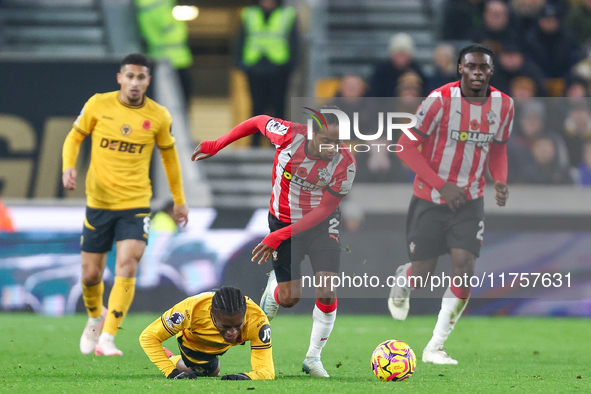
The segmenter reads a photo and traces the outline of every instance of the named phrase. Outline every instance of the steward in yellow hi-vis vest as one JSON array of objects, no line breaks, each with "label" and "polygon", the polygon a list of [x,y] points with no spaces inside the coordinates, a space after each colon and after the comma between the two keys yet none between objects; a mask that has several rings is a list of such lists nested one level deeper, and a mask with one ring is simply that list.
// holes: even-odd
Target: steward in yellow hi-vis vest
[{"label": "steward in yellow hi-vis vest", "polygon": [[[241,25],[234,48],[233,55],[237,67],[245,72],[248,79],[248,86],[252,104],[252,116],[265,114],[275,118],[286,119],[285,107],[290,77],[298,61],[299,33],[296,12],[293,7],[284,7],[281,0],[258,0],[257,5],[244,8],[241,14]],[[260,146],[262,133],[255,133],[250,137],[252,146]]]},{"label": "steward in yellow hi-vis vest", "polygon": [[[237,373],[223,376],[221,380],[255,380],[274,379],[275,375],[271,342],[271,329],[265,313],[249,298],[244,296],[239,289],[231,287],[223,287],[215,292],[206,292],[188,298],[172,307],[145,329],[140,336],[140,344],[150,359],[168,379],[192,379],[205,376],[219,376],[220,366],[218,358],[233,346],[243,345],[250,340],[251,352],[251,366],[253,371],[245,373]],[[162,342],[176,334],[180,355],[175,356],[171,351],[162,347]]]},{"label": "steward in yellow hi-vis vest", "polygon": [[274,64],[279,65],[286,64],[290,59],[291,54],[290,47],[289,38],[295,19],[295,10],[290,7],[280,7],[273,10],[267,18],[260,7],[253,6],[243,9],[241,16],[246,35],[243,50],[243,61],[245,65],[250,66],[256,63],[264,56]]},{"label": "steward in yellow hi-vis vest", "polygon": [[[125,57],[121,63],[117,81],[122,88],[118,91],[94,95],[86,103],[65,140],[63,148],[63,184],[66,189],[75,190],[77,173],[75,166],[81,143],[89,135],[92,142],[90,166],[86,179],[87,204],[81,240],[82,274],[82,295],[89,318],[80,341],[80,351],[85,354],[112,356],[124,354],[114,345],[114,338],[120,328],[134,297],[137,268],[146,247],[151,218],[150,203],[152,193],[149,171],[154,144],[159,147],[174,204],[172,217],[177,224],[186,224],[188,217],[188,208],[185,202],[180,165],[174,139],[171,134],[171,117],[167,109],[144,96],[151,79],[149,60],[142,54],[132,54]],[[108,309],[103,306],[104,285],[102,279],[107,252],[111,250],[115,240],[117,249],[114,282],[109,299]]]}]

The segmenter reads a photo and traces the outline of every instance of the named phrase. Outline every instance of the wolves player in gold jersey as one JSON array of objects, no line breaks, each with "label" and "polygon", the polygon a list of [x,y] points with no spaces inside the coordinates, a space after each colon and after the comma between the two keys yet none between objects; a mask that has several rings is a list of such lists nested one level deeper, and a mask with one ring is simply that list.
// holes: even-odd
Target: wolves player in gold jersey
[{"label": "wolves player in gold jersey", "polygon": [[[251,350],[251,364],[253,371],[245,373],[239,373],[222,376],[222,380],[255,380],[274,379],[275,375],[272,355],[271,330],[267,316],[252,300],[244,296],[239,289],[231,287],[223,287],[215,292],[206,292],[188,298],[172,307],[145,329],[140,336],[140,344],[150,359],[168,379],[192,379],[204,376],[219,376],[220,366],[218,358],[233,346],[241,345],[250,340]],[[162,347],[162,342],[174,335],[177,336],[180,354],[176,356],[167,349]]]},{"label": "wolves player in gold jersey", "polygon": [[[87,101],[66,139],[63,148],[63,183],[65,188],[71,190],[76,188],[76,161],[82,141],[90,134],[92,139],[91,160],[86,180],[87,205],[81,242],[83,299],[89,318],[80,341],[80,351],[85,354],[93,352],[97,355],[123,355],[114,343],[114,338],[134,298],[137,268],[146,246],[150,220],[150,200],[152,193],[149,175],[150,162],[155,143],[159,148],[174,202],[174,219],[181,224],[187,223],[188,209],[184,197],[180,165],[174,139],[171,134],[171,117],[167,109],[144,95],[151,80],[148,58],[139,54],[131,54],[122,60],[117,80],[121,87],[119,91],[94,95]],[[112,247],[116,241],[116,263],[114,284],[109,297],[108,308],[103,307],[104,285],[102,279],[107,253]]]}]

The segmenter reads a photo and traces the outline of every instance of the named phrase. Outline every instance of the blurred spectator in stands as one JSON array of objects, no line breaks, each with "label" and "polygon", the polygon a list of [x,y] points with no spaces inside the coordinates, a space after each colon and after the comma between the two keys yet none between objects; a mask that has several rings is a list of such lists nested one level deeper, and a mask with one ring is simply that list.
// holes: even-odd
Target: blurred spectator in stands
[{"label": "blurred spectator in stands", "polygon": [[510,0],[510,6],[514,13],[517,24],[518,31],[522,33],[526,32],[536,24],[541,8],[546,4],[546,0]]},{"label": "blurred spectator in stands", "polygon": [[437,88],[451,82],[455,82],[457,79],[457,72],[456,55],[454,47],[449,44],[441,44],[434,50],[435,71],[433,75],[427,78],[426,85],[425,94],[428,94]]},{"label": "blurred spectator in stands", "polygon": [[0,179],[0,232],[11,232],[9,233],[15,232],[12,216],[10,209],[6,207],[3,203],[1,199],[3,193],[4,187],[4,181]]},{"label": "blurred spectator in stands", "polygon": [[590,42],[584,46],[584,50],[582,51],[585,56],[582,60],[575,64],[571,70],[571,74],[576,78],[580,78],[586,81],[588,86],[591,87],[591,42]]},{"label": "blurred spectator in stands", "polygon": [[412,71],[410,71],[403,74],[399,77],[396,89],[397,100],[397,107],[396,111],[399,112],[415,113],[418,107],[421,103],[424,90],[423,87],[423,81],[419,75]]},{"label": "blurred spectator in stands", "polygon": [[588,44],[591,39],[591,0],[583,0],[577,4],[572,4],[565,20],[565,25],[571,29],[575,34],[577,38],[579,46],[583,47]]},{"label": "blurred spectator in stands", "polygon": [[373,76],[371,77],[369,89],[367,95],[369,97],[394,97],[396,94],[396,87],[400,76],[408,71],[413,71],[419,75],[423,81],[425,78],[418,63],[414,60],[415,46],[413,39],[408,33],[398,33],[391,38],[389,46],[390,55],[390,59],[377,65],[374,69]]},{"label": "blurred spectator in stands", "polygon": [[354,114],[357,113],[358,121],[357,123],[360,131],[365,134],[370,134],[377,130],[377,111],[374,107],[377,103],[370,98],[363,98],[368,88],[367,84],[360,76],[353,74],[348,74],[342,77],[340,87],[334,98],[327,104],[336,106],[342,111],[346,113],[351,121],[354,122]]},{"label": "blurred spectator in stands", "polygon": [[508,178],[512,182],[523,182],[523,170],[528,166],[532,166],[534,162],[533,152],[532,148],[536,140],[544,137],[551,139],[555,147],[554,151],[554,155],[560,168],[564,167],[569,168],[569,161],[567,149],[564,141],[560,135],[548,127],[548,119],[545,105],[540,99],[533,99],[519,107],[521,109],[515,111],[516,115],[514,132],[508,143],[507,149],[508,153],[510,173]]},{"label": "blurred spectator in stands", "polygon": [[470,40],[473,29],[482,24],[482,17],[484,10],[484,0],[447,0],[444,6],[443,13],[442,40]]},{"label": "blurred spectator in stands", "polygon": [[[410,177],[408,169],[404,166],[396,153],[388,151],[387,146],[394,144],[384,137],[370,142],[371,149],[367,152],[362,152],[356,153],[357,168],[356,181],[359,182],[383,183],[400,182],[409,182]],[[395,150],[393,146],[390,150]],[[396,137],[392,140],[396,141]]]},{"label": "blurred spectator in stands", "polygon": [[583,152],[582,148],[585,142],[591,141],[591,113],[588,107],[583,104],[575,104],[569,111],[564,122],[564,137],[569,154],[571,166],[577,167],[583,158]]},{"label": "blurred spectator in stands", "polygon": [[177,70],[184,96],[185,104],[188,105],[191,97],[191,79],[190,68],[193,63],[193,59],[191,51],[187,43],[188,35],[188,28],[186,22],[178,20],[173,17],[172,10],[176,4],[176,0],[135,0],[137,11],[136,15],[140,30],[145,40],[148,54],[155,60],[160,60],[164,59],[169,61],[173,68]]},{"label": "blurred spectator in stands", "polygon": [[531,78],[527,77],[516,77],[511,80],[510,89],[508,94],[513,98],[514,98],[516,111],[517,111],[519,107],[529,102],[533,98],[535,97],[536,89],[536,84]]},{"label": "blurred spectator in stands", "polygon": [[526,58],[520,48],[517,44],[510,43],[505,46],[503,51],[498,54],[495,63],[495,69],[490,81],[491,85],[503,92],[510,94],[511,88],[511,84],[517,77],[526,77],[530,79],[534,82],[535,89],[533,93],[534,96],[546,96],[546,92],[543,86],[543,74],[539,68],[532,62]]},{"label": "blurred spectator in stands", "polygon": [[367,89],[367,85],[365,81],[359,76],[354,74],[346,74],[342,79],[340,88],[337,97],[341,97],[345,98],[345,101],[353,102],[357,102],[360,98],[364,96]]},{"label": "blurred spectator in stands", "polygon": [[591,141],[587,141],[583,147],[583,157],[577,169],[576,174],[576,183],[580,185],[591,186]]},{"label": "blurred spectator in stands", "polygon": [[495,54],[499,53],[503,50],[505,45],[519,43],[521,42],[521,38],[514,26],[510,25],[510,18],[509,7],[504,1],[498,0],[491,0],[486,2],[483,17],[483,24],[474,29],[471,37],[473,41],[480,43],[488,44],[493,50]]},{"label": "blurred spectator in stands", "polygon": [[[252,104],[252,116],[264,114],[274,117],[285,119],[285,108],[290,76],[296,65],[299,37],[295,10],[291,7],[284,7],[281,0],[258,0],[258,5],[244,8],[241,15],[242,21],[235,48],[236,65],[247,73]],[[251,136],[251,146],[259,146],[262,134],[257,132]]]},{"label": "blurred spectator in stands", "polygon": [[526,184],[572,184],[573,182],[569,172],[569,167],[561,164],[557,154],[557,148],[552,138],[546,136],[542,136],[532,142],[530,150],[532,160],[524,162],[524,166],[522,169],[522,182]]},{"label": "blurred spectator in stands", "polygon": [[550,95],[555,96],[560,96],[564,87],[564,79],[568,74],[572,66],[576,63],[578,56],[578,46],[575,37],[571,31],[562,24],[557,8],[551,4],[547,4],[542,8],[537,25],[532,28],[526,35],[526,50],[533,60],[541,69],[546,79],[546,87]]}]

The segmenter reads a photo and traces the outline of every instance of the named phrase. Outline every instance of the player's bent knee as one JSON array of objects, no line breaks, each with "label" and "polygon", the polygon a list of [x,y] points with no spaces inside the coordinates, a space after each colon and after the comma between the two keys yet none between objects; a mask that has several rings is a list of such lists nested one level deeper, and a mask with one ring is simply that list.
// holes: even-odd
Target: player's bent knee
[{"label": "player's bent knee", "polygon": [[290,308],[296,305],[300,300],[300,298],[295,298],[291,297],[286,299],[284,299],[280,297],[280,302],[281,306],[286,308]]},{"label": "player's bent knee", "polygon": [[82,273],[82,282],[86,287],[94,286],[100,283],[102,279],[102,273],[101,271],[97,269],[98,270],[89,270],[85,272]]}]

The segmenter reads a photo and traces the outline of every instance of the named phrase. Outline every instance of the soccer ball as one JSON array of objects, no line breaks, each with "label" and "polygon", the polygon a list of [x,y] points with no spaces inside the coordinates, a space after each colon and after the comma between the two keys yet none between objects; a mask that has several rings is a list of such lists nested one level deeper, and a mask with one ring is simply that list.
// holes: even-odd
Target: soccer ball
[{"label": "soccer ball", "polygon": [[371,358],[371,368],[378,379],[382,381],[403,381],[409,379],[416,369],[416,357],[414,351],[404,342],[397,340],[387,340],[378,345],[374,351]]}]

